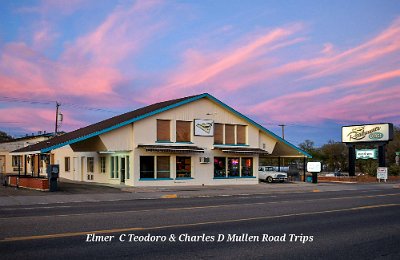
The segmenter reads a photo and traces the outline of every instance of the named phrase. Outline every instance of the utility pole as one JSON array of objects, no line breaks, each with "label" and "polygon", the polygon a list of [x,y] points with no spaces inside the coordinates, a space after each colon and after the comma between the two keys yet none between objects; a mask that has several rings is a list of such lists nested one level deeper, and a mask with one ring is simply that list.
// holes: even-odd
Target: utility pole
[{"label": "utility pole", "polygon": [[284,127],[287,125],[281,124],[277,126],[281,126],[282,130],[282,139],[285,139],[284,132]]},{"label": "utility pole", "polygon": [[58,125],[59,111],[59,107],[61,104],[56,101],[56,116],[55,127],[55,131],[54,135],[57,136],[58,129]]}]

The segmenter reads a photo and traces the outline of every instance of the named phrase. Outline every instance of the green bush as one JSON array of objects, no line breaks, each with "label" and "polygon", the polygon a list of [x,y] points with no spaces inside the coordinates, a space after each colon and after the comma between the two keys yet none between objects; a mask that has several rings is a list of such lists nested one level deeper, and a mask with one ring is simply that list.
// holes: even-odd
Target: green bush
[{"label": "green bush", "polygon": [[399,176],[400,174],[400,166],[395,164],[393,164],[389,167],[388,172],[389,170],[389,175]]}]

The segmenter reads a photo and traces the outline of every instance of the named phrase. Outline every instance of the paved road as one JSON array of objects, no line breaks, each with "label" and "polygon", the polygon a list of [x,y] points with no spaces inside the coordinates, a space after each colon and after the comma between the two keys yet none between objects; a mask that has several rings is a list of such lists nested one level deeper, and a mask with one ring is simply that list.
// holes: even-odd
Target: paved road
[{"label": "paved road", "polygon": [[[109,202],[75,203],[1,207],[0,212],[0,250],[2,259],[73,258],[98,258],[185,259],[189,258],[244,259],[303,259],[307,258],[342,259],[400,259],[400,189],[390,188],[369,190],[351,190],[330,192],[262,194],[250,196],[240,196],[205,198],[142,200]],[[166,242],[130,242],[129,239],[164,239]],[[112,239],[108,242],[87,242],[87,240],[106,240]],[[222,243],[216,241],[224,236]],[[176,242],[170,241],[172,235]],[[281,240],[274,242],[268,239]],[[121,243],[120,238],[126,241]]]}]

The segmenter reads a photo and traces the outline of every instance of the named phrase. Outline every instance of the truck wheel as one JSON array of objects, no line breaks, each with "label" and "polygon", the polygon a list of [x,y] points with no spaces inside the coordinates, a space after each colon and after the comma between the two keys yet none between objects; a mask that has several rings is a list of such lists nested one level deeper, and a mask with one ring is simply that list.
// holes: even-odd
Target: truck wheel
[{"label": "truck wheel", "polygon": [[270,175],[269,178],[268,176],[266,180],[268,183],[272,183],[273,179]]}]

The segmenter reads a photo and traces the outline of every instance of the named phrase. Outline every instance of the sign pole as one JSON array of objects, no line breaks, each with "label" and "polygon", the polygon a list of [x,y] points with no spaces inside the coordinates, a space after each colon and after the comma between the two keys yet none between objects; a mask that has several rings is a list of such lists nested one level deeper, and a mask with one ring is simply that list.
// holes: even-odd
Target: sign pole
[{"label": "sign pole", "polygon": [[385,152],[386,148],[386,144],[383,144],[379,145],[378,149],[379,167],[386,167],[386,163],[385,156],[386,158]]},{"label": "sign pole", "polygon": [[355,158],[356,160],[355,151],[355,146],[353,145],[348,145],[349,150],[348,154],[349,158],[349,176],[355,176]]}]

